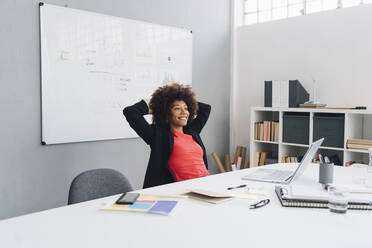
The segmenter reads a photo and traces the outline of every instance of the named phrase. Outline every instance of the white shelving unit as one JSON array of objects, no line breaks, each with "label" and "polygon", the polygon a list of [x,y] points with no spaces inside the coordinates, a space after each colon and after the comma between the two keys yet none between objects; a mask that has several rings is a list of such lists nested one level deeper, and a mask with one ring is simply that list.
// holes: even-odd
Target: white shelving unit
[{"label": "white shelving unit", "polygon": [[[331,155],[336,154],[344,167],[347,161],[354,161],[368,164],[369,160],[368,155],[368,151],[364,150],[346,149],[346,143],[348,139],[363,139],[372,140],[372,111],[363,110],[326,109],[291,108],[251,107],[250,134],[250,164],[254,165],[254,152],[271,151],[272,157],[277,158],[279,163],[282,156],[299,156],[304,155],[309,146],[313,141],[313,132],[314,114],[320,113],[337,114],[341,114],[344,118],[344,138],[343,147],[338,147],[322,146],[318,152],[324,155]],[[309,114],[309,141],[305,144],[289,143],[283,142],[283,115],[290,112],[305,113]],[[266,120],[272,120],[279,121],[279,142],[256,140],[254,138],[254,126],[256,122],[268,121]]]}]

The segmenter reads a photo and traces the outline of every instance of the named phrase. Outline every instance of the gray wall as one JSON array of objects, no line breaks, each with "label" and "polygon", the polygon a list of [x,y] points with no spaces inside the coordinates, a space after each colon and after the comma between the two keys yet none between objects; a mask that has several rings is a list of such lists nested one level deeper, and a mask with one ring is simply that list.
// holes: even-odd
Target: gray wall
[{"label": "gray wall", "polygon": [[[141,139],[134,139],[103,141],[44,146],[41,145],[40,84],[39,16],[38,0],[0,0],[0,109],[1,113],[0,144],[0,219],[66,205],[69,186],[72,180],[78,173],[90,169],[104,167],[114,168],[126,174],[135,188],[141,188],[150,150]],[[49,0],[44,2],[64,6],[116,16],[129,18],[178,27],[182,27],[193,30],[193,87],[199,100],[210,103],[212,107],[212,113],[202,135],[208,154],[214,151],[221,155],[228,151],[229,120],[230,60],[230,0],[106,0]],[[217,173],[217,167],[209,155],[210,173]]]},{"label": "gray wall", "polygon": [[367,4],[359,6],[322,12],[254,25],[242,26],[236,30],[237,43],[234,61],[237,74],[233,89],[235,93],[234,102],[235,108],[231,114],[235,116],[235,122],[231,129],[239,131],[231,135],[236,144],[249,145],[249,124],[250,116],[249,107],[264,105],[264,80],[279,80],[298,79],[310,94],[310,100],[313,96],[313,79],[316,79],[316,95],[317,101],[328,104],[329,107],[342,107],[367,106],[371,110],[372,104],[371,96],[372,84],[371,64],[372,52],[372,35],[371,31],[372,13],[372,4]]}]

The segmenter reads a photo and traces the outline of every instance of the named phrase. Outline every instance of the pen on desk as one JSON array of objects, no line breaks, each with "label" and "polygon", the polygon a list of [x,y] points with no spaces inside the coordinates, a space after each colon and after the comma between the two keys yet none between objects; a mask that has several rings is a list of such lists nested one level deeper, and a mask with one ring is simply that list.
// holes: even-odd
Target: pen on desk
[{"label": "pen on desk", "polygon": [[242,185],[230,187],[227,188],[227,190],[230,190],[238,188],[242,188],[248,186],[245,184]]}]

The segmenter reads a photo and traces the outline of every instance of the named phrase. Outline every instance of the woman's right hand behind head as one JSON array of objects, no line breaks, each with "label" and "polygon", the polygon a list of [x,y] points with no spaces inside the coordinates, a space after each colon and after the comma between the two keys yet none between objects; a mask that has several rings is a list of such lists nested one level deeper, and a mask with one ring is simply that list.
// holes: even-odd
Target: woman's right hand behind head
[{"label": "woman's right hand behind head", "polygon": [[149,105],[150,101],[150,99],[146,98],[148,99],[142,99],[147,103],[148,109],[149,109],[148,114],[152,114],[152,110]]}]

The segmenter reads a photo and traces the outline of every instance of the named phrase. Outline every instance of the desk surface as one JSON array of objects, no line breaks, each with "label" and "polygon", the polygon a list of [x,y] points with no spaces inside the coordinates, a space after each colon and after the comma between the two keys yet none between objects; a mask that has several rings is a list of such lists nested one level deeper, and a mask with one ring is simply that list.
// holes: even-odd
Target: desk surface
[{"label": "desk surface", "polygon": [[[274,192],[275,184],[246,181],[240,179],[250,171],[246,170],[230,172],[202,178],[145,189],[139,192],[171,195],[183,193],[188,188],[214,187],[218,190],[243,183],[253,187],[261,187],[271,200],[270,204],[260,209],[250,210],[246,206],[230,202],[214,205],[190,199],[184,200],[174,214],[170,216],[125,212],[115,212],[99,210],[108,202],[113,201],[117,196],[103,198],[87,202],[54,209],[0,221],[0,246],[9,248],[34,247],[42,248],[59,247],[87,247],[91,248],[100,247],[189,247],[291,247],[372,247],[371,227],[372,223],[372,211],[354,211],[350,210],[345,214],[330,213],[327,209],[285,208],[281,206]],[[351,168],[335,167],[335,183],[350,183]],[[317,169],[316,165],[310,165],[305,172],[304,179],[317,178]],[[293,165],[285,165],[287,169]]]}]

